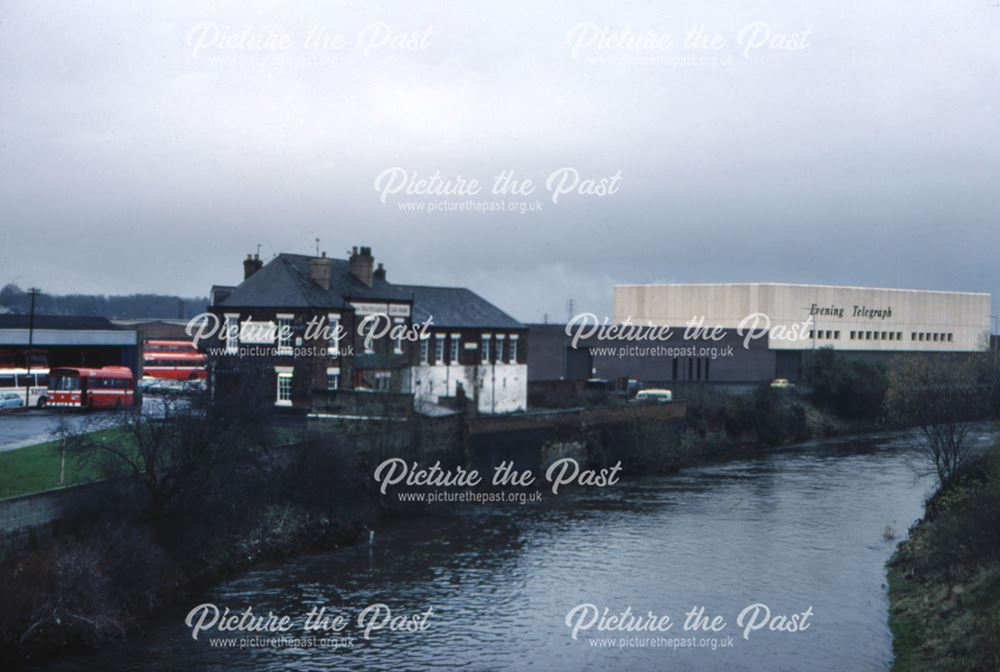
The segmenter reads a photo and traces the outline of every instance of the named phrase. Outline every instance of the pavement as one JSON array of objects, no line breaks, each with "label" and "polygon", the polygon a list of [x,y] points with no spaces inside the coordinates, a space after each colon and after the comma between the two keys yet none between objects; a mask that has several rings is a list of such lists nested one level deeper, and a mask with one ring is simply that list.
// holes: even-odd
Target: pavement
[{"label": "pavement", "polygon": [[31,409],[33,410],[0,413],[0,452],[36,444],[55,439],[61,422],[66,422],[71,428],[76,429],[83,426],[93,414],[74,413],[64,411]]},{"label": "pavement", "polygon": [[[85,412],[62,409],[30,409],[28,410],[6,411],[0,413],[0,452],[11,450],[53,440],[57,437],[61,423],[65,423],[73,430],[78,430],[88,423],[98,424],[115,411],[97,411]],[[147,395],[144,399],[142,414],[149,417],[162,417],[164,410],[163,399]]]}]

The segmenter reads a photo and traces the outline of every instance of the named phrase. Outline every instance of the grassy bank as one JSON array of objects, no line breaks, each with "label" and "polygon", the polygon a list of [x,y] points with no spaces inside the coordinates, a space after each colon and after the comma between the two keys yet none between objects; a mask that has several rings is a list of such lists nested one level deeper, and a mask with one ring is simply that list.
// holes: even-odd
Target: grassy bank
[{"label": "grassy bank", "polygon": [[998,445],[992,455],[974,462],[957,481],[942,489],[928,502],[925,517],[911,529],[909,538],[900,545],[888,568],[890,607],[889,623],[893,634],[895,657],[894,672],[995,672],[1000,669],[1000,449]]},{"label": "grassy bank", "polygon": [[[68,454],[63,464],[58,439],[20,448],[0,452],[0,499],[39,492],[59,487],[78,485],[101,479],[105,476],[98,465],[92,461],[81,460],[77,455]],[[119,429],[105,429],[90,433],[95,441],[114,441],[127,447],[133,438]],[[279,427],[274,430],[274,445],[278,447],[295,444],[301,437],[301,432],[293,428]],[[60,483],[61,470],[63,479]]]},{"label": "grassy bank", "polygon": [[[64,482],[60,484],[61,460],[59,449],[59,442],[55,440],[7,451],[0,452],[0,499],[51,489],[64,485],[77,485],[98,479],[101,475],[96,465],[83,462],[71,455],[65,459]],[[120,431],[111,429],[93,433],[96,441],[116,441],[121,442],[124,438]]]}]

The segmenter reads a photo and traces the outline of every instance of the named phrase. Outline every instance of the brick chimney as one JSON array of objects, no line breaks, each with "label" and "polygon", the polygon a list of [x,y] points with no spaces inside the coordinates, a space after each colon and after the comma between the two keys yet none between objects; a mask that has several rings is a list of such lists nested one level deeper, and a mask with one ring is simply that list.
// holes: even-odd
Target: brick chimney
[{"label": "brick chimney", "polygon": [[310,260],[310,273],[313,281],[326,290],[330,289],[331,283],[332,265],[332,261],[326,257],[326,252],[324,251],[321,256]]},{"label": "brick chimney", "polygon": [[374,258],[371,253],[371,247],[354,247],[349,262],[350,272],[368,287],[372,287],[373,281]]},{"label": "brick chimney", "polygon": [[374,279],[378,281],[386,281],[386,271],[382,263],[379,263],[377,267],[374,272]]},{"label": "brick chimney", "polygon": [[262,268],[263,263],[260,259],[258,254],[253,254],[255,255],[248,254],[243,263],[244,267],[244,280],[248,279],[255,273]]}]

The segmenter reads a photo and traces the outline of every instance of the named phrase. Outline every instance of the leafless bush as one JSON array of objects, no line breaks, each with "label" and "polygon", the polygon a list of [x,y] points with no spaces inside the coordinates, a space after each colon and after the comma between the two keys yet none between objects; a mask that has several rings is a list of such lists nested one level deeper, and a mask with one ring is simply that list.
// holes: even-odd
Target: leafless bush
[{"label": "leafless bush", "polygon": [[951,360],[924,357],[905,360],[890,372],[887,405],[890,415],[898,424],[915,427],[921,437],[918,447],[931,465],[940,483],[947,484],[959,473],[972,454],[972,436],[977,424],[988,412],[988,395],[976,381],[975,373],[969,364],[959,364]]}]

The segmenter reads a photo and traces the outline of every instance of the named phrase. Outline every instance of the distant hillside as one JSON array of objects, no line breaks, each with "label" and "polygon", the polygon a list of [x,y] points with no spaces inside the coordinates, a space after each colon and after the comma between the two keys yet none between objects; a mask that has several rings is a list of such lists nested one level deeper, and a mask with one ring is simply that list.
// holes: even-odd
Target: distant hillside
[{"label": "distant hillside", "polygon": [[[71,294],[63,295],[53,295],[42,293],[36,299],[36,314],[61,315],[98,316],[113,319],[170,319],[187,318],[205,311],[208,304],[208,298],[186,298],[177,296],[156,294],[104,295]],[[28,313],[30,309],[30,296],[15,284],[7,284],[0,292],[0,312]]]}]

